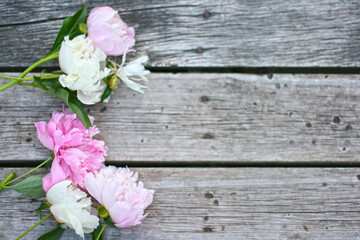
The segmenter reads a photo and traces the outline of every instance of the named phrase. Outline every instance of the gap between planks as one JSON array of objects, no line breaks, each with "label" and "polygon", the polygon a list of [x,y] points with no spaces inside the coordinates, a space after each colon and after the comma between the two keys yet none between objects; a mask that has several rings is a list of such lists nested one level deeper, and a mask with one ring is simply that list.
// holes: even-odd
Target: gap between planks
[{"label": "gap between planks", "polygon": [[[244,161],[232,162],[220,161],[216,162],[200,161],[183,162],[177,161],[113,161],[107,160],[105,164],[108,165],[113,165],[119,167],[154,168],[152,167],[161,168],[360,168],[360,162],[292,162],[282,162],[278,161],[274,162],[250,162]],[[44,161],[15,160],[17,161],[9,160],[0,160],[0,167],[22,168],[25,167],[35,167],[41,164]]]},{"label": "gap between planks", "polygon": [[[360,74],[360,67],[275,67],[271,66],[257,67],[247,67],[243,66],[231,67],[156,67],[146,66],[147,71],[148,69],[152,73],[174,73],[172,74],[181,73],[228,73],[226,74],[234,73],[253,74],[262,75],[266,75],[270,76],[274,74]],[[23,72],[27,67],[0,67],[0,72]],[[44,70],[47,72],[58,71],[61,69],[58,67],[38,67],[33,70],[33,72],[40,72]]]}]

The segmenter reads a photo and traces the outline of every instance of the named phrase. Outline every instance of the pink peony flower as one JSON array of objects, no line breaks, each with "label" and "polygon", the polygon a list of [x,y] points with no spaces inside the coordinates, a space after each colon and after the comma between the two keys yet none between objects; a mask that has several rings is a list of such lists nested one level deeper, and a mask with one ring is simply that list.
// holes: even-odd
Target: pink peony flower
[{"label": "pink peony flower", "polygon": [[[66,179],[70,179],[74,185],[78,185],[79,187],[83,187],[83,181],[84,177],[87,173],[96,171],[104,167],[104,164],[107,148],[102,141],[92,139],[99,131],[96,126],[86,129],[77,116],[68,109],[64,109],[63,112],[58,112],[54,111],[51,118],[48,123],[44,122],[36,122],[35,124],[39,139],[43,145],[54,152],[54,159],[51,167],[51,171],[43,178],[43,187],[46,192],[55,184]],[[90,117],[92,123],[94,118]]]},{"label": "pink peony flower", "polygon": [[152,203],[154,191],[152,190],[145,189],[142,182],[136,183],[138,177],[137,173],[134,173],[127,168],[117,168],[113,166],[108,166],[95,173],[88,173],[84,179],[84,184],[87,191],[91,195],[101,204],[106,208],[115,225],[119,228],[124,228],[137,225],[141,223],[141,220],[145,218],[147,214],[144,215],[144,210]]},{"label": "pink peony flower", "polygon": [[118,14],[115,10],[110,7],[104,6],[106,7],[99,7],[95,8],[91,11],[87,20],[88,33],[88,37],[92,40],[92,43],[95,48],[99,48],[104,51],[106,55],[116,56],[121,55],[129,51],[131,47],[135,44],[134,35],[135,35],[133,27],[128,27],[126,23],[123,22]]}]

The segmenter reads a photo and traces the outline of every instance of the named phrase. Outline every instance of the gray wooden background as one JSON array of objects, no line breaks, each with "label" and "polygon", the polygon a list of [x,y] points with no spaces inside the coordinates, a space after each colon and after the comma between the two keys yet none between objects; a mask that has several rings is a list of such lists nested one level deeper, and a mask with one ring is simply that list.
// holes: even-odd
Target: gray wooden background
[{"label": "gray wooden background", "polygon": [[[122,18],[136,30],[136,51],[129,58],[147,54],[151,57],[147,67],[154,72],[150,75],[149,89],[143,96],[121,85],[108,103],[85,107],[102,133],[97,138],[104,140],[109,148],[107,163],[119,166],[128,166],[138,172],[146,187],[156,190],[153,203],[148,209],[149,215],[141,225],[127,229],[105,229],[105,239],[360,239],[360,148],[359,144],[360,56],[360,2],[356,0],[341,0],[298,1],[270,0],[140,1],[136,0],[112,1],[92,1],[87,1],[89,9],[106,4],[118,10]],[[63,19],[82,7],[83,1],[5,0],[0,2],[0,74],[16,76],[26,67],[45,55],[52,45]],[[0,93],[0,179],[13,170],[20,173],[48,158],[49,154],[36,137],[35,121],[47,121],[53,110],[61,110],[62,102],[36,89],[16,86]],[[14,239],[39,220],[34,211],[44,199],[26,197],[9,190],[0,192],[0,239]],[[51,221],[46,221],[23,239],[35,239],[53,228]],[[58,62],[52,61],[42,67],[52,70],[58,69]],[[62,239],[79,239],[72,231],[66,231]],[[8,82],[0,78],[0,84]]]}]

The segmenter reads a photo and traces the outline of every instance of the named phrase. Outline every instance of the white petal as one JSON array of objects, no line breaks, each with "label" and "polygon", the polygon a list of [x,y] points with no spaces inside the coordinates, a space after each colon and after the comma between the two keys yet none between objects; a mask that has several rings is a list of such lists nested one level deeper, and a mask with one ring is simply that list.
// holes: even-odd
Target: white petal
[{"label": "white petal", "polygon": [[70,213],[68,215],[68,223],[66,223],[67,226],[75,230],[76,234],[77,234],[84,239],[84,233],[81,222],[80,221],[77,217]]},{"label": "white petal", "polygon": [[71,183],[71,181],[67,180],[65,180],[56,184],[46,193],[46,197],[47,201],[51,204],[55,204],[63,201],[65,195],[67,191],[67,185],[68,187]]},{"label": "white petal", "polygon": [[47,195],[47,199],[52,205],[50,209],[56,220],[62,223],[68,227],[75,230],[76,233],[84,239],[84,233],[90,233],[98,226],[99,222],[99,218],[95,215],[91,215],[91,200],[86,193],[82,191],[74,185],[68,179],[55,185],[48,191]]},{"label": "white petal", "polygon": [[79,79],[78,75],[71,74],[69,75],[64,75],[64,74],[60,76],[59,79],[60,84],[64,87],[66,87],[72,90],[77,90],[73,87],[75,86],[73,85],[77,83]]},{"label": "white petal", "polygon": [[79,90],[77,92],[77,98],[84,104],[88,105],[92,105],[100,101],[101,99],[101,93],[93,92],[86,94]]},{"label": "white petal", "polygon": [[87,105],[91,105],[96,103],[100,101],[101,99],[101,97],[106,87],[106,85],[105,83],[101,81],[100,86],[96,91],[88,92],[84,92],[80,90],[77,91],[77,96],[79,100],[83,103]]},{"label": "white petal", "polygon": [[133,62],[138,64],[142,64],[148,61],[148,57],[149,56],[145,55],[143,56],[142,56],[131,62]]},{"label": "white petal", "polygon": [[91,43],[91,40],[84,35],[80,35],[69,41],[68,35],[63,42],[59,55],[60,68],[67,74],[60,76],[59,80],[62,86],[78,92],[77,93],[78,99],[85,104],[93,104],[100,101],[102,94],[107,85],[101,80],[105,77],[109,75],[111,70],[105,67],[106,55],[102,50],[98,49],[95,50]]},{"label": "white petal", "polygon": [[55,204],[50,207],[51,214],[52,213],[58,222],[63,223],[67,222],[68,220],[68,218],[65,210],[66,208],[66,204]]},{"label": "white petal", "polygon": [[72,51],[72,50],[69,44],[69,36],[65,36],[64,40],[61,45],[61,47],[59,53],[59,64],[62,71],[67,74],[71,74],[73,71]]},{"label": "white petal", "polygon": [[126,77],[121,78],[121,80],[130,88],[138,92],[143,93],[145,92],[141,89],[145,88],[146,89],[147,87],[138,83],[132,81],[128,78]]}]

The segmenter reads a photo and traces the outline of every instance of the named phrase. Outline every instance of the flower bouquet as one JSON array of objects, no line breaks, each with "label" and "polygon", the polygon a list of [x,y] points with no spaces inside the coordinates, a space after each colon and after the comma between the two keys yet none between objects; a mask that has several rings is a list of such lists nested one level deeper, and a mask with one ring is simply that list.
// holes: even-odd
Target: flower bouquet
[{"label": "flower bouquet", "polygon": [[[0,75],[3,78],[11,79],[12,81],[0,87],[0,91],[5,90],[15,85],[23,85],[38,88],[62,100],[79,118],[86,128],[90,127],[91,123],[81,104],[89,105],[109,100],[112,91],[116,89],[120,81],[124,83],[130,88],[136,91],[143,93],[143,89],[148,87],[139,83],[140,81],[147,82],[146,75],[150,73],[142,66],[148,60],[148,56],[143,56],[126,64],[126,54],[131,50],[135,43],[134,36],[134,29],[123,22],[117,12],[109,7],[99,7],[92,10],[88,17],[86,5],[84,7],[72,16],[65,19],[61,28],[51,49],[47,55],[27,68],[20,76],[16,78]],[[56,71],[52,73],[46,73],[44,69],[41,74],[26,77],[27,74],[40,65],[46,62],[58,58],[61,72]],[[122,55],[122,63],[118,64],[106,58],[109,56],[119,56]]]},{"label": "flower bouquet", "polygon": [[[24,85],[38,88],[61,99],[69,108],[64,107],[62,112],[54,111],[51,118],[48,122],[36,122],[35,125],[40,142],[51,151],[51,157],[33,169],[15,179],[15,173],[11,173],[0,183],[0,190],[11,189],[26,195],[36,197],[46,197],[46,201],[41,204],[39,208],[35,210],[41,220],[17,238],[21,238],[52,215],[58,226],[38,239],[43,240],[60,238],[66,227],[74,230],[84,240],[84,233],[91,233],[93,240],[102,239],[102,234],[106,226],[124,228],[137,225],[148,215],[143,212],[152,203],[154,191],[144,188],[143,183],[138,181],[138,175],[127,168],[118,168],[114,166],[104,166],[107,149],[104,142],[93,138],[99,133],[99,129],[93,124],[94,119],[84,111],[81,104],[92,104],[109,100],[110,96],[121,81],[135,91],[142,92],[145,87],[137,82],[147,80],[145,76],[149,73],[143,65],[147,60],[146,55],[126,64],[126,55],[134,45],[134,29],[126,25],[121,19],[116,11],[109,7],[101,7],[93,9],[88,16],[86,5],[71,17],[65,19],[52,48],[48,54],[25,70],[18,78],[0,76],[13,80],[0,87],[0,92],[15,85]],[[59,57],[61,72],[43,73],[26,77],[28,73],[41,64]],[[46,174],[31,175],[20,182],[16,182],[43,166],[50,171]],[[108,59],[108,56],[118,56],[122,54],[122,61],[120,65]],[[42,210],[47,209],[51,210],[48,215],[42,218]]]}]

